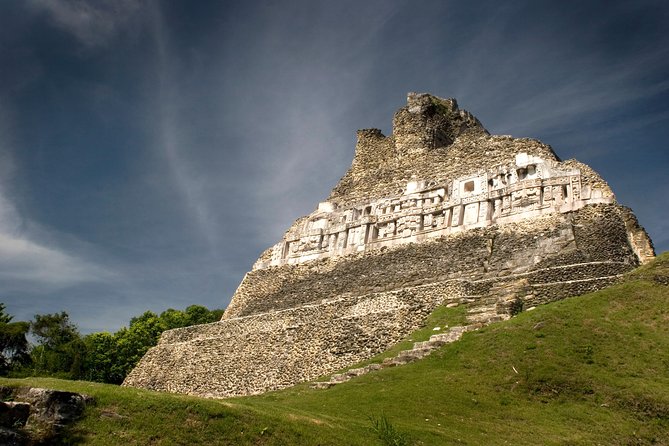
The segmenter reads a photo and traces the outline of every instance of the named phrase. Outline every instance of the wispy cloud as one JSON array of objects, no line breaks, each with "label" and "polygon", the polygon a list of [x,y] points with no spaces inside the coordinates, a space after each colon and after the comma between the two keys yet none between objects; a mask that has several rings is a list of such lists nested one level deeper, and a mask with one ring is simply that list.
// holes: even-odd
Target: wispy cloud
[{"label": "wispy cloud", "polygon": [[170,174],[188,212],[199,227],[200,232],[205,238],[211,248],[215,248],[217,233],[205,191],[206,187],[206,176],[195,170],[183,148],[188,147],[187,142],[182,135],[183,123],[189,120],[180,114],[182,102],[179,92],[179,86],[176,80],[178,66],[170,50],[169,40],[159,4],[153,3],[150,11],[151,23],[157,51],[157,66],[153,68],[157,71],[158,87],[155,107],[158,114],[158,138],[155,144],[157,150],[161,152],[168,166]]},{"label": "wispy cloud", "polygon": [[31,287],[35,285],[45,285],[51,287],[68,286],[79,283],[91,281],[98,281],[104,271],[92,267],[80,260],[57,250],[48,248],[26,239],[6,234],[0,233],[0,277],[4,281],[29,283]]},{"label": "wispy cloud", "polygon": [[[229,52],[219,63],[220,77],[229,81],[218,90],[220,104],[234,111],[229,127],[234,129],[238,145],[245,149],[240,157],[247,167],[245,177],[231,172],[243,187],[242,193],[247,200],[238,209],[255,242],[267,246],[275,242],[297,217],[309,213],[324,199],[350,164],[355,142],[355,131],[360,127],[375,126],[375,122],[359,108],[362,103],[367,103],[376,90],[372,88],[374,68],[385,55],[375,47],[383,29],[397,12],[397,4],[371,2],[357,6],[353,15],[349,5],[333,3],[327,7],[308,5],[272,5],[257,11],[258,25],[251,30],[241,24],[228,31],[234,38],[227,46],[246,43],[253,57],[236,58],[237,51]],[[346,33],[339,26],[346,22]]]},{"label": "wispy cloud", "polygon": [[[544,91],[515,104],[510,108],[508,117],[514,120],[499,121],[498,125],[515,133],[526,134],[530,131],[539,132],[552,131],[565,128],[566,124],[581,121],[587,116],[586,123],[598,118],[598,112],[609,111],[636,101],[650,98],[669,90],[669,81],[659,81],[655,83],[638,84],[639,75],[643,72],[643,64],[632,67],[613,69],[608,73],[583,72],[576,78],[550,90]],[[636,119],[647,120],[645,115],[630,116],[625,125],[637,126]],[[598,79],[595,84],[592,79]],[[613,131],[620,131],[614,127]]]},{"label": "wispy cloud", "polygon": [[92,47],[102,45],[115,35],[126,22],[135,15],[142,4],[142,0],[30,0],[30,4],[36,9],[48,13],[54,24],[63,30],[72,34],[85,46]]},{"label": "wispy cloud", "polygon": [[0,291],[5,292],[18,289],[52,289],[60,287],[65,287],[87,282],[106,281],[114,275],[105,269],[90,262],[48,244],[32,239],[30,231],[31,224],[21,219],[14,205],[0,192],[0,284]]},{"label": "wispy cloud", "polygon": [[[603,35],[614,19],[603,14],[594,21],[587,30],[575,29],[571,38],[569,29],[560,28],[556,24],[528,23],[520,36],[511,37],[509,30],[515,30],[515,16],[504,9],[500,9],[488,21],[478,23],[456,56],[455,65],[465,70],[455,81],[461,95],[474,100],[476,108],[487,111],[492,118],[485,122],[493,132],[509,133],[515,136],[531,136],[562,131],[579,123],[591,124],[602,117],[609,117],[617,110],[623,110],[636,101],[648,100],[669,90],[669,82],[664,78],[651,78],[648,74],[669,70],[669,49],[661,42],[649,41],[644,43],[644,50],[614,57],[601,48],[596,52],[578,48],[578,38],[596,40],[594,36]],[[627,116],[623,126],[638,127],[637,120],[646,121],[647,117],[640,114]],[[496,42],[514,42],[501,48]]]},{"label": "wispy cloud", "polygon": [[53,234],[39,225],[22,217],[7,193],[8,187],[17,170],[12,154],[12,134],[10,130],[11,116],[4,107],[0,107],[0,292],[53,290],[83,283],[106,281],[114,277],[114,273],[96,264],[60,248]]}]

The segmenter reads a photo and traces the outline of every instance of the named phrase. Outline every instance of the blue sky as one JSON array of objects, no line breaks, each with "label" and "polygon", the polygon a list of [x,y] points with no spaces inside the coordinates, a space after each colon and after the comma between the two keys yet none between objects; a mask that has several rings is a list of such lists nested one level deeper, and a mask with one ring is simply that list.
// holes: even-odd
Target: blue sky
[{"label": "blue sky", "polygon": [[261,251],[277,241],[294,219],[312,211],[342,176],[352,161],[356,129],[376,127],[390,135],[392,113],[404,104],[409,90],[457,98],[460,106],[474,113],[491,133],[537,138],[552,146],[563,159],[576,158],[592,166],[610,183],[619,201],[633,209],[654,240],[658,253],[669,249],[669,147],[669,5],[663,1],[306,1],[25,0],[0,2],[0,299],[18,319],[29,320],[33,315],[66,310],[83,332],[119,329],[137,314],[199,304],[222,309]]}]

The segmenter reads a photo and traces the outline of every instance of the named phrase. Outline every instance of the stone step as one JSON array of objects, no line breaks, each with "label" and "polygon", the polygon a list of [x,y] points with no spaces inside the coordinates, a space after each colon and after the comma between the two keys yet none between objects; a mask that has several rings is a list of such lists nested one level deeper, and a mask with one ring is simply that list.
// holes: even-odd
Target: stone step
[{"label": "stone step", "polygon": [[434,335],[430,337],[429,341],[425,342],[435,345],[439,343],[444,344],[450,343],[458,339],[462,335],[453,333],[443,333],[445,334]]},{"label": "stone step", "polygon": [[411,362],[424,357],[428,356],[431,352],[431,350],[426,350],[423,349],[419,350],[408,350],[401,352],[396,357],[396,359],[404,361]]},{"label": "stone step", "polygon": [[396,365],[398,365],[394,362],[393,362],[395,358],[385,358],[382,362],[382,364],[381,364],[383,368],[392,367]]},{"label": "stone step", "polygon": [[478,305],[475,307],[468,309],[467,312],[468,315],[482,313],[496,312],[497,310],[497,305],[493,303],[494,304],[486,305]]},{"label": "stone step", "polygon": [[398,356],[393,358],[389,358],[389,361],[387,362],[388,366],[392,366],[403,365],[414,361],[415,359],[407,356],[401,357]]},{"label": "stone step", "polygon": [[413,349],[419,349],[436,348],[442,345],[446,344],[446,342],[444,341],[434,340],[429,340],[427,341],[415,342],[413,346]]},{"label": "stone step", "polygon": [[500,321],[509,319],[511,315],[499,314],[495,312],[491,312],[489,313],[480,313],[469,315],[467,320],[473,324],[487,324]]},{"label": "stone step", "polygon": [[430,337],[430,341],[442,341],[447,343],[452,342],[459,339],[466,330],[467,332],[467,328],[462,326],[456,326],[450,328],[447,332],[433,335]]},{"label": "stone step", "polygon": [[399,356],[406,356],[419,355],[424,353],[428,353],[434,348],[430,347],[418,348],[415,347],[410,349],[401,351],[396,355]]},{"label": "stone step", "polygon": [[426,341],[415,342],[412,349],[400,351],[396,356],[384,359],[381,364],[372,364],[359,368],[350,369],[342,373],[332,375],[329,382],[318,382],[310,384],[312,388],[321,389],[326,389],[342,382],[345,382],[356,376],[362,375],[374,370],[402,365],[421,359],[431,354],[432,351],[446,344],[454,342],[460,339],[463,333],[477,329],[484,325],[482,323],[478,323],[474,325],[462,326],[457,326],[449,328],[447,332],[433,335]]},{"label": "stone step", "polygon": [[363,368],[356,368],[352,369],[349,369],[343,374],[349,377],[353,377],[361,375],[366,373],[368,371]]}]

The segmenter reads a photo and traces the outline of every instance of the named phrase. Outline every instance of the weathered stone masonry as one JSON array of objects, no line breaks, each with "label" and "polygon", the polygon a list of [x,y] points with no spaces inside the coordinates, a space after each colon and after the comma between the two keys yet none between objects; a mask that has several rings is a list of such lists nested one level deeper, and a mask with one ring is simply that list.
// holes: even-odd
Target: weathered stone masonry
[{"label": "weathered stone masonry", "polygon": [[223,397],[259,393],[311,380],[376,355],[419,327],[436,306],[447,302],[467,305],[470,321],[479,323],[506,317],[520,309],[599,289],[616,281],[620,275],[655,255],[649,238],[630,210],[617,204],[609,186],[589,167],[574,160],[560,161],[551,148],[535,140],[489,135],[478,120],[454,102],[423,94],[409,94],[408,104],[395,114],[392,136],[386,137],[377,129],[360,130],[353,164],[329,197],[310,215],[297,220],[279,243],[268,249],[245,276],[220,322],[168,331],[126,379],[125,385],[214,397]]}]

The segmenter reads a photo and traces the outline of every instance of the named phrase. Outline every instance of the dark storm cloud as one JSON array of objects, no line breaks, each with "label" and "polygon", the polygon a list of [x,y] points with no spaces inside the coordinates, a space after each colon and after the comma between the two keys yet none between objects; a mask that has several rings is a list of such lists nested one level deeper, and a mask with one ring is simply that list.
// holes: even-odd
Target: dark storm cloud
[{"label": "dark storm cloud", "polygon": [[352,161],[356,128],[379,127],[388,135],[393,111],[404,103],[407,91],[428,91],[443,97],[456,96],[461,106],[475,113],[492,133],[535,137],[552,145],[563,158],[575,157],[594,166],[610,182],[620,201],[633,207],[661,250],[667,249],[667,123],[669,116],[668,8],[661,2],[448,2],[444,1],[290,2],[233,2],[35,0],[0,5],[0,293],[10,310],[23,319],[38,313],[67,310],[85,331],[117,328],[148,308],[156,311],[198,303],[213,307],[224,307],[243,275],[261,251],[273,244],[296,217],[310,212],[324,198]]}]

